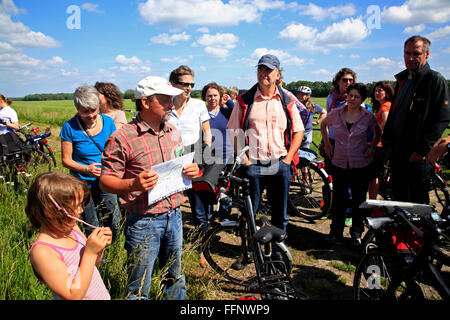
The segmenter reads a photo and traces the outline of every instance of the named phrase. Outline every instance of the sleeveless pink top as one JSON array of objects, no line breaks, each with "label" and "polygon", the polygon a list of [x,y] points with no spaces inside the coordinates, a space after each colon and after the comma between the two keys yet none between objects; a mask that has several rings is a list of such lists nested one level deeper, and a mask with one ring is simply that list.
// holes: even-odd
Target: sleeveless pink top
[{"label": "sleeveless pink top", "polygon": [[[83,235],[74,229],[72,229],[72,233],[76,239],[77,243],[75,247],[71,249],[61,247],[41,241],[36,241],[32,246],[29,252],[29,255],[33,249],[37,244],[49,246],[58,253],[65,264],[72,279],[74,278],[78,271],[82,256],[85,250],[86,240]],[[104,284],[97,267],[95,267],[91,282],[85,296],[84,296],[82,300],[111,300],[109,293]],[[64,300],[53,291],[52,293],[55,300]],[[76,285],[76,283],[72,284],[72,280],[69,285]],[[38,276],[36,272],[34,273]]]}]

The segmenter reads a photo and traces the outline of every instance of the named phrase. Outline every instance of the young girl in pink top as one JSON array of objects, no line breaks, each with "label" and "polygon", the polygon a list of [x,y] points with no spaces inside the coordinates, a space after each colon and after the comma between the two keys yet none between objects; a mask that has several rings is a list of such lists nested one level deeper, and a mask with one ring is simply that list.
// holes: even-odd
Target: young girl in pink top
[{"label": "young girl in pink top", "polygon": [[52,292],[55,300],[65,299],[70,300],[109,300],[110,296],[104,284],[96,267],[102,258],[104,248],[111,244],[112,234],[110,228],[96,228],[87,239],[82,233],[76,223],[83,211],[83,205],[89,201],[89,189],[87,185],[71,175],[61,172],[41,173],[29,188],[25,211],[33,227],[39,230],[39,234],[29,253],[30,260],[34,271],[37,278],[48,286]]}]

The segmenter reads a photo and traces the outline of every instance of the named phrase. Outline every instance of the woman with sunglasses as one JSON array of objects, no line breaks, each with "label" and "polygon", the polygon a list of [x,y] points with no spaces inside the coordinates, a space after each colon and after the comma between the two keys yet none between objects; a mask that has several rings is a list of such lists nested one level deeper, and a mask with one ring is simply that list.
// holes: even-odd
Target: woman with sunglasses
[{"label": "woman with sunglasses", "polygon": [[[168,122],[176,127],[180,133],[184,147],[184,153],[187,154],[195,151],[194,162],[201,165],[203,161],[203,150],[205,145],[210,146],[212,139],[209,121],[210,118],[205,103],[200,100],[191,98],[191,93],[194,87],[194,79],[195,73],[191,68],[185,65],[181,65],[170,73],[169,82],[176,88],[183,90],[183,93],[173,98],[173,103],[175,107]],[[195,226],[200,228],[199,233],[206,232],[208,224],[207,221],[207,212],[198,194],[191,189],[185,191],[189,200]],[[200,256],[200,262],[202,266],[206,266],[206,261],[203,256]]]},{"label": "woman with sunglasses", "polygon": [[[333,86],[328,96],[327,95],[326,105],[328,113],[337,108],[344,106],[346,103],[347,93],[347,89],[350,85],[356,81],[356,73],[352,70],[348,68],[341,68],[335,75],[332,82]],[[332,169],[331,160],[326,155],[323,148],[324,148],[323,141],[320,147],[325,163],[325,168],[330,176],[332,173]],[[329,133],[329,138],[330,144],[334,146],[334,140],[335,138],[334,129],[331,125],[328,129]]]}]

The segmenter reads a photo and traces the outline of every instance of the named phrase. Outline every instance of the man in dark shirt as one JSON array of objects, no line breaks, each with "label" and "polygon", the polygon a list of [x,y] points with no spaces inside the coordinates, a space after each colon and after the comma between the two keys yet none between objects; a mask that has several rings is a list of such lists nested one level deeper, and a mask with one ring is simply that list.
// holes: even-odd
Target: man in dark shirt
[{"label": "man in dark shirt", "polygon": [[395,76],[397,80],[395,88],[395,99],[390,111],[384,130],[382,141],[385,148],[391,156],[392,176],[393,200],[408,201],[420,203],[429,203],[428,188],[431,165],[424,159],[435,143],[441,136],[450,121],[450,109],[448,105],[449,92],[446,81],[438,72],[431,70],[427,60],[430,54],[430,40],[420,36],[413,36],[404,43],[404,58],[406,69]]}]

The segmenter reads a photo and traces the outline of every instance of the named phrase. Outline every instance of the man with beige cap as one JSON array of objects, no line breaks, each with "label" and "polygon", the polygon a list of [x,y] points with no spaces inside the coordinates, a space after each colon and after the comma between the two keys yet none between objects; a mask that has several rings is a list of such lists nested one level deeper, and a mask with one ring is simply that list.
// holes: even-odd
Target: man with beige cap
[{"label": "man with beige cap", "polygon": [[[126,210],[125,239],[130,277],[127,299],[148,299],[154,263],[158,257],[161,269],[167,264],[168,272],[163,282],[165,299],[185,299],[185,276],[181,274],[182,236],[182,220],[180,206],[185,200],[182,192],[176,193],[148,206],[148,190],[153,189],[158,181],[158,174],[152,170],[152,166],[171,160],[182,155],[183,146],[179,131],[167,122],[174,107],[171,97],[180,94],[182,90],[172,87],[164,78],[149,76],[139,82],[135,90],[137,117],[111,135],[106,142],[102,160],[102,174],[100,178],[100,185],[103,190],[118,194],[121,205]],[[190,179],[196,178],[199,170],[197,164],[192,163],[183,167],[183,174]]]}]

